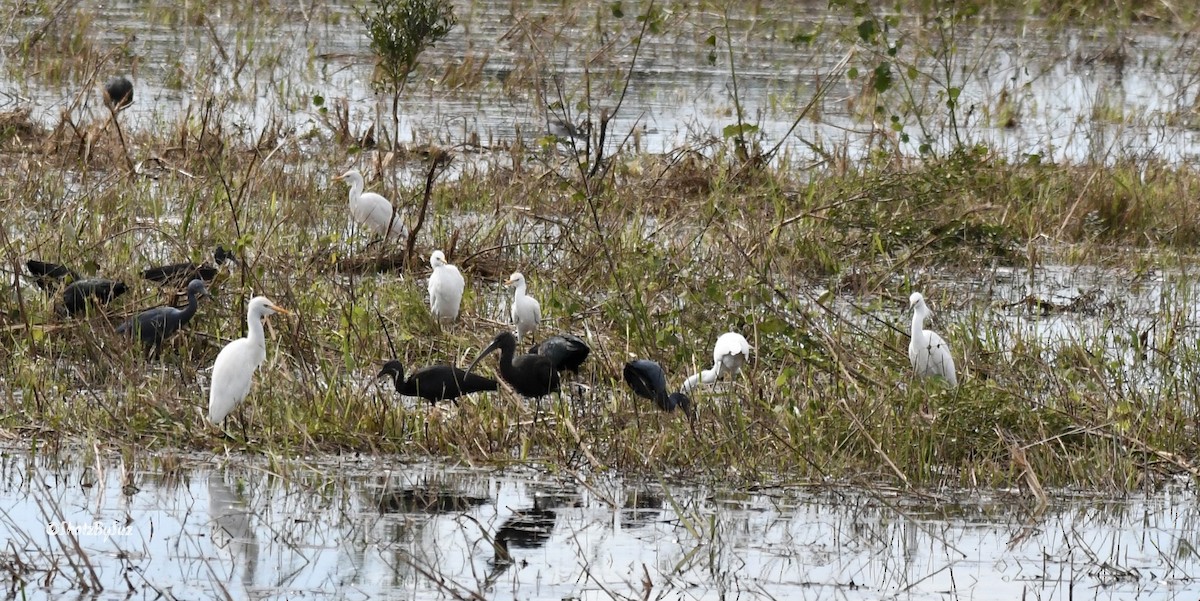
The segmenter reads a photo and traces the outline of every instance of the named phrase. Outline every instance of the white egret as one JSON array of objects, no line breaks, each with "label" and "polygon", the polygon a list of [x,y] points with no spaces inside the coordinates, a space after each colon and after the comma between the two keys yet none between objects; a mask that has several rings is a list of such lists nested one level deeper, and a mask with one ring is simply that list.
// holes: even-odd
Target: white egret
[{"label": "white egret", "polygon": [[334,179],[347,182],[350,186],[349,197],[350,212],[354,221],[369,228],[378,235],[393,238],[400,238],[403,227],[402,222],[398,214],[394,213],[392,204],[384,197],[372,192],[363,192],[364,184],[364,178],[358,170],[352,169]]},{"label": "white egret", "polygon": [[276,305],[266,297],[258,296],[250,301],[247,312],[248,336],[232,341],[221,350],[215,361],[211,378],[209,410],[209,420],[214,424],[220,424],[236,406],[244,400],[250,389],[253,375],[266,356],[266,347],[262,320],[275,313],[290,314],[286,310]]},{"label": "white egret", "polygon": [[511,313],[512,320],[517,330],[517,334],[519,339],[532,335],[539,326],[541,317],[540,306],[537,300],[526,294],[527,284],[523,274],[515,271],[504,284],[514,289],[514,299],[512,304]]},{"label": "white egret", "polygon": [[440,322],[452,322],[458,317],[465,288],[465,280],[457,267],[447,263],[444,253],[440,250],[435,250],[430,257],[430,264],[434,268],[428,282],[428,289],[431,314]]},{"label": "white egret", "polygon": [[681,391],[687,393],[699,383],[710,384],[714,382],[723,374],[728,373],[732,378],[748,359],[750,351],[749,342],[741,335],[734,332],[728,332],[718,337],[713,353],[714,364],[712,368],[691,376],[681,385]]},{"label": "white egret", "polygon": [[945,379],[951,387],[957,387],[957,382],[954,361],[947,344],[937,333],[924,329],[924,319],[932,314],[920,293],[913,293],[910,297],[910,307],[913,312],[909,350],[909,357],[916,374],[921,377],[940,377]]}]

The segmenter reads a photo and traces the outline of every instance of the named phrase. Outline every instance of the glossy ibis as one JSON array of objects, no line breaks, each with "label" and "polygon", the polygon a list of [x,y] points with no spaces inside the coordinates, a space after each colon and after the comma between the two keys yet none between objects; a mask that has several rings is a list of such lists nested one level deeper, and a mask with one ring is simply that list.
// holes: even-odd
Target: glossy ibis
[{"label": "glossy ibis", "polygon": [[529,349],[529,354],[541,355],[547,357],[553,362],[555,370],[559,372],[566,371],[577,373],[579,368],[590,354],[591,350],[584,340],[576,336],[567,334],[552,336],[533,346]]},{"label": "glossy ibis", "polygon": [[158,356],[161,352],[161,347],[165,340],[185,326],[196,313],[199,298],[208,295],[204,282],[197,278],[188,283],[187,292],[188,303],[184,310],[169,306],[162,306],[144,311],[132,317],[118,326],[116,332],[125,336],[139,339],[147,355]]},{"label": "glossy ibis", "polygon": [[653,401],[658,408],[669,413],[679,407],[690,419],[692,415],[691,401],[687,395],[682,392],[668,393],[666,377],[662,368],[658,363],[650,360],[638,359],[626,363],[623,370],[623,376],[625,380],[636,395]]},{"label": "glossy ibis", "polygon": [[26,262],[26,268],[34,278],[34,284],[44,291],[51,292],[80,279],[77,273],[65,266],[59,264],[31,259]]},{"label": "glossy ibis", "polygon": [[134,98],[133,91],[133,85],[128,79],[123,76],[117,76],[108,80],[105,84],[103,90],[103,100],[106,105],[115,110],[122,110],[131,104]]},{"label": "glossy ibis", "polygon": [[399,361],[394,359],[386,362],[377,378],[388,376],[392,378],[396,391],[404,395],[417,397],[427,400],[431,406],[442,400],[456,401],[461,396],[474,393],[499,390],[497,381],[475,374],[470,374],[463,370],[450,365],[436,365],[417,370],[405,380],[404,368]]},{"label": "glossy ibis", "polygon": [[466,371],[469,375],[481,359],[496,350],[500,349],[500,376],[519,394],[528,398],[539,398],[559,390],[560,382],[558,374],[551,359],[541,355],[528,354],[515,356],[517,340],[511,332],[505,331],[496,335],[492,342],[483,350]]},{"label": "glossy ibis", "polygon": [[236,263],[233,253],[218,245],[213,254],[214,262],[197,264],[189,261],[147,268],[142,273],[143,278],[164,285],[177,285],[197,279],[210,282],[214,279],[224,265],[231,263]]},{"label": "glossy ibis", "polygon": [[105,305],[126,292],[128,288],[123,282],[98,278],[89,278],[75,281],[70,284],[64,289],[62,298],[63,302],[62,308],[67,314],[72,316],[86,312],[89,303],[95,302],[101,305]]}]

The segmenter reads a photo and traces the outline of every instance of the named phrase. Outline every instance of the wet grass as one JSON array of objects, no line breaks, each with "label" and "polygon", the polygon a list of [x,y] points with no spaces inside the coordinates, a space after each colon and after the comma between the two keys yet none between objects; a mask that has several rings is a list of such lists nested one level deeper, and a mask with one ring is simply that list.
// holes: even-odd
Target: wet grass
[{"label": "wet grass", "polygon": [[[1176,217],[1188,208],[1197,177],[1189,171],[1143,165],[1095,167],[1008,163],[977,152],[900,167],[891,165],[817,174],[785,166],[748,168],[730,157],[616,157],[643,163],[638,172],[619,170],[585,194],[576,176],[472,169],[435,185],[428,224],[418,237],[418,259],[441,247],[469,276],[465,315],[455,326],[439,330],[425,309],[423,261],[382,273],[353,271],[356,257],[400,254],[346,228],[344,188],[328,181],[339,166],[373,157],[350,157],[329,146],[319,162],[283,139],[260,138],[247,144],[174,125],[189,140],[168,169],[126,173],[116,139],[97,145],[87,164],[50,152],[5,170],[15,214],[23,215],[5,240],[5,271],[15,284],[4,292],[5,413],[0,426],[22,437],[77,437],[157,448],[237,449],[283,453],[354,451],[430,455],[483,464],[533,459],[566,469],[605,468],[749,482],[813,478],[894,479],[911,484],[1014,485],[1033,472],[1042,484],[1128,488],[1193,468],[1196,349],[1185,326],[1193,300],[1185,294],[1165,301],[1149,339],[1140,339],[1120,303],[1098,309],[1100,325],[1060,339],[1042,338],[1012,324],[1039,316],[990,307],[967,284],[996,266],[1037,267],[1049,259],[1184,272],[1197,235]],[[549,317],[544,330],[584,333],[596,351],[580,378],[593,388],[530,404],[505,391],[430,411],[423,402],[397,398],[372,375],[393,353],[412,368],[444,361],[465,365],[505,322],[504,274],[520,269]],[[161,362],[147,362],[111,329],[125,314],[163,301],[161,293],[137,277],[142,266],[165,259],[201,258],[218,243],[234,244],[244,264],[219,282],[186,334],[174,340]],[[204,421],[207,371],[221,345],[244,329],[244,303],[261,292],[296,312],[292,319],[273,319],[268,355],[229,441]],[[741,331],[753,342],[754,361],[738,381],[699,391],[697,428],[636,400],[619,381],[621,363],[632,357],[651,357],[667,367],[673,387],[706,364],[712,339],[725,330]],[[109,313],[70,320],[53,315],[53,302],[19,274],[28,257],[55,260],[136,285]],[[907,293],[922,289],[938,312],[935,327],[950,340],[965,376],[959,391],[911,379],[907,359]],[[421,197],[420,186],[389,188],[381,190],[408,206]],[[179,143],[138,133],[139,148]]]},{"label": "wet grass", "polygon": [[[977,145],[922,159],[900,156],[884,139],[862,160],[850,161],[848,148],[827,149],[821,167],[755,159],[711,140],[659,156],[629,150],[606,158],[598,171],[555,146],[373,149],[347,113],[336,112],[305,132],[272,117],[250,135],[232,121],[229,99],[215,96],[201,109],[140,124],[70,112],[55,127],[40,127],[18,112],[0,117],[0,173],[8,214],[0,251],[9,285],[1,295],[0,427],[19,437],[117,441],[152,449],[175,448],[297,454],[343,451],[429,455],[479,464],[535,460],[561,470],[609,469],[745,483],[831,479],[916,485],[1026,486],[1038,498],[1042,486],[1136,487],[1195,472],[1198,353],[1188,323],[1195,301],[1190,267],[1200,231],[1189,219],[1200,178],[1190,169],[1146,159],[1058,165],[1032,154],[1017,162]],[[542,331],[584,334],[595,352],[579,378],[591,391],[571,391],[535,406],[506,391],[432,411],[371,378],[394,355],[411,369],[443,361],[465,365],[507,321],[505,275],[523,271],[549,320]],[[166,298],[137,275],[147,265],[202,258],[219,243],[235,249],[242,265],[218,281],[186,333],[173,341],[161,362],[148,362],[112,329],[126,316]],[[1037,274],[1047,264],[1110,266],[1116,302],[1072,309],[1070,333],[1046,337],[1020,325],[1044,318],[1034,309],[997,306],[984,290],[997,267]],[[267,359],[229,440],[205,423],[208,369],[222,345],[243,332],[246,301],[265,293],[296,315],[272,320]],[[712,341],[728,329],[749,337],[755,359],[740,379],[698,392],[696,426],[637,401],[619,381],[621,365],[633,356],[654,359],[666,367],[672,387],[708,364]],[[331,179],[351,164],[368,173],[368,187],[409,208],[406,221],[415,224],[429,162],[446,152],[454,175],[436,176],[413,255],[346,226],[346,189]],[[50,260],[135,285],[108,313],[65,320],[24,275],[28,258]],[[912,379],[907,359],[908,293],[925,292],[963,373],[958,391]],[[452,327],[438,328],[425,307],[426,256],[440,248],[469,278],[464,317]],[[1150,315],[1119,303],[1123,274],[1135,285],[1169,272],[1173,293]]]}]

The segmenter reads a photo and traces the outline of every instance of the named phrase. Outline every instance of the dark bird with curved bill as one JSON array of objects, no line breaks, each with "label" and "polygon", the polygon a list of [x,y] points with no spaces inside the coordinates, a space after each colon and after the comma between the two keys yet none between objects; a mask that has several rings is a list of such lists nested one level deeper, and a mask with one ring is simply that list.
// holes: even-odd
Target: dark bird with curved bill
[{"label": "dark bird with curved bill", "polygon": [[204,282],[195,278],[188,284],[187,291],[188,305],[183,309],[167,306],[161,306],[141,312],[119,325],[116,330],[118,334],[139,340],[143,347],[147,356],[158,356],[165,341],[185,326],[197,312],[199,298],[208,295]]},{"label": "dark bird with curved bill", "polygon": [[218,245],[213,253],[214,263],[206,262],[199,264],[189,261],[147,268],[142,273],[143,278],[164,285],[173,285],[178,286],[196,279],[211,283],[222,267],[228,264],[237,264],[233,253]]},{"label": "dark bird with curved bill", "polygon": [[32,259],[26,261],[26,268],[32,275],[36,286],[47,292],[52,292],[65,285],[81,279],[78,274],[64,265]]},{"label": "dark bird with curved bill", "polygon": [[448,400],[456,403],[459,397],[469,394],[498,390],[498,383],[494,380],[478,375],[472,374],[451,365],[437,365],[419,369],[406,379],[403,366],[398,360],[393,359],[385,363],[377,378],[391,377],[397,392],[407,396],[419,397],[428,401],[432,407],[437,401]]},{"label": "dark bird with curved bill", "polygon": [[516,355],[516,339],[511,331],[502,331],[493,340],[479,355],[466,370],[468,375],[485,356],[496,350],[500,350],[500,376],[519,394],[528,398],[540,398],[560,389],[560,380],[553,361],[547,356],[532,354]]},{"label": "dark bird with curved bill", "polygon": [[71,316],[86,312],[90,303],[106,305],[127,291],[127,286],[123,282],[99,278],[90,278],[76,281],[67,286],[63,292],[63,303],[59,309],[60,313],[64,311]]},{"label": "dark bird with curved bill", "polygon": [[559,372],[566,371],[577,373],[579,368],[590,354],[591,350],[584,340],[571,334],[560,334],[548,338],[530,348],[529,354],[545,356],[551,360],[554,365],[554,369]]},{"label": "dark bird with curved bill", "polygon": [[693,417],[691,402],[689,397],[684,392],[677,392],[668,394],[665,374],[659,363],[649,360],[639,359],[625,363],[623,374],[625,380],[636,395],[653,401],[660,410],[670,412],[679,407],[689,419]]}]

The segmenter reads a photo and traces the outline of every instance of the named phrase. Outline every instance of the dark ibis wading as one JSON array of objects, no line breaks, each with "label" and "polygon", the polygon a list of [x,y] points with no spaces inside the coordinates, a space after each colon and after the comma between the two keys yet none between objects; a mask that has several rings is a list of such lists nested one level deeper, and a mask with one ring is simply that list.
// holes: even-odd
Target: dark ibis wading
[{"label": "dark ibis wading", "polygon": [[691,400],[684,392],[677,392],[668,394],[665,374],[660,365],[653,361],[640,359],[626,363],[623,372],[624,378],[636,395],[653,401],[659,409],[669,412],[679,407],[690,419],[692,415]]},{"label": "dark ibis wading", "polygon": [[500,375],[518,394],[530,398],[540,398],[560,389],[560,380],[553,361],[545,356],[532,354],[516,355],[517,340],[511,332],[505,331],[497,335],[489,346],[484,349],[467,370],[469,374],[483,357],[498,349],[500,353]]},{"label": "dark ibis wading", "polygon": [[403,366],[398,360],[389,360],[376,378],[392,377],[397,392],[409,396],[419,397],[428,401],[432,406],[438,401],[447,400],[454,401],[458,398],[468,394],[498,390],[498,383],[494,380],[467,372],[451,365],[438,365],[419,369],[406,379]]}]

